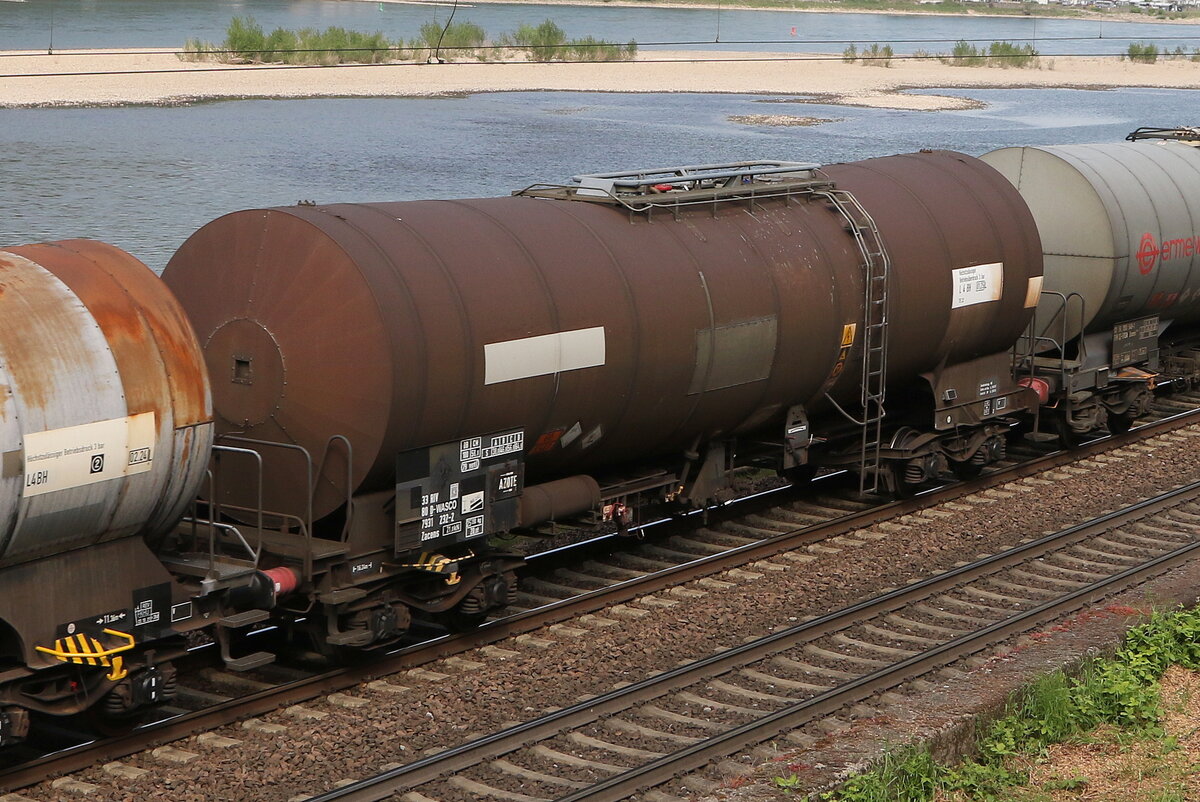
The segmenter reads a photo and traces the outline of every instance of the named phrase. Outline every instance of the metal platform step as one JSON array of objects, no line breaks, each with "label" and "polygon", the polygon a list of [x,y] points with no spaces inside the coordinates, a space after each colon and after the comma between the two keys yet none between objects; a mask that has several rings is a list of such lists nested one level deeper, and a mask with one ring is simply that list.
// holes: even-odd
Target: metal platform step
[{"label": "metal platform step", "polygon": [[265,652],[255,652],[244,656],[224,659],[225,666],[232,671],[242,672],[251,670],[272,663],[275,659],[275,655]]},{"label": "metal platform step", "polygon": [[230,628],[243,628],[267,620],[270,616],[268,611],[260,609],[252,609],[224,617],[217,622],[219,626]]},{"label": "metal platform step", "polygon": [[342,588],[324,592],[319,594],[319,601],[324,604],[331,605],[343,604],[360,600],[368,595],[367,591],[359,588]]},{"label": "metal platform step", "polygon": [[239,579],[257,570],[256,566],[249,561],[229,558],[218,555],[214,557],[207,554],[189,552],[161,555],[160,560],[169,570],[182,575],[213,579],[222,582]]}]

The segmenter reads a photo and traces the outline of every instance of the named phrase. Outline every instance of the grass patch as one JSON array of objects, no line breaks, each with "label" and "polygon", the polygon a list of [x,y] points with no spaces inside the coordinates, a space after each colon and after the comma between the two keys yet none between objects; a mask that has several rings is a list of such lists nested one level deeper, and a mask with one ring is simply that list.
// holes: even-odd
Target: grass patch
[{"label": "grass patch", "polygon": [[[1160,738],[1165,734],[1159,722],[1162,714],[1159,680],[1173,664],[1189,670],[1200,669],[1200,608],[1153,615],[1147,623],[1131,629],[1114,658],[1090,660],[1075,677],[1058,672],[1039,678],[1009,703],[1004,715],[985,730],[978,740],[979,755],[954,767],[937,764],[923,747],[889,753],[874,770],[850,778],[841,788],[821,795],[828,802],[879,802],[901,799],[917,802],[938,798],[959,799],[1037,798],[1015,792],[1030,782],[1029,766],[1051,745],[1083,738],[1097,728],[1115,731],[1121,744],[1136,738]],[[1074,775],[1049,779],[1042,790],[1069,790],[1085,788],[1088,777]],[[795,783],[795,776],[775,778],[775,786],[786,790]],[[1158,752],[1169,752],[1176,747],[1173,738],[1167,737]],[[1176,797],[1170,788],[1161,796],[1163,802]]]}]

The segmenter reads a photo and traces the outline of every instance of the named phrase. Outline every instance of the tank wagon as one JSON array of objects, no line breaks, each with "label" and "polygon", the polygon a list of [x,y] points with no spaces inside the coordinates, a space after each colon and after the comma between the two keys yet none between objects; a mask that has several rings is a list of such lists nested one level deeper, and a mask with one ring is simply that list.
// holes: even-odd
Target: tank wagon
[{"label": "tank wagon", "polygon": [[998,149],[981,157],[1014,183],[1035,217],[1044,252],[1046,279],[1034,324],[1018,346],[1021,381],[1038,390],[1063,441],[1070,444],[1098,426],[1122,433],[1148,408],[1155,383],[1170,379],[1190,383],[1200,380],[1200,351],[1195,330],[1200,321],[1200,149],[1195,129],[1139,129],[1124,143]]},{"label": "tank wagon", "polygon": [[[328,646],[372,647],[396,638],[414,610],[471,623],[509,598],[518,559],[487,546],[487,536],[581,514],[626,525],[639,498],[694,505],[722,496],[734,471],[760,465],[800,475],[818,466],[853,467],[866,486],[902,490],[949,466],[970,473],[1002,455],[1013,414],[1036,405],[1036,395],[1011,375],[1009,348],[1029,322],[1041,287],[1041,248],[1033,219],[1014,187],[985,163],[959,153],[924,152],[847,164],[739,163],[581,176],[568,186],[537,185],[505,198],[270,208],[237,212],[205,225],[176,252],[163,276],[196,328],[212,383],[217,446],[210,500],[212,517],[251,526],[265,566],[276,577],[277,613]],[[225,557],[217,548],[210,569],[220,573]]]},{"label": "tank wagon", "polygon": [[179,305],[151,271],[127,253],[102,243],[80,240],[0,249],[0,570],[0,745],[18,740],[28,730],[29,711],[63,715],[79,712],[99,700],[112,715],[170,697],[173,688],[172,649],[146,650],[144,646],[192,620],[191,594],[158,559],[157,548],[194,498],[205,475],[213,436],[210,391],[199,345]]}]

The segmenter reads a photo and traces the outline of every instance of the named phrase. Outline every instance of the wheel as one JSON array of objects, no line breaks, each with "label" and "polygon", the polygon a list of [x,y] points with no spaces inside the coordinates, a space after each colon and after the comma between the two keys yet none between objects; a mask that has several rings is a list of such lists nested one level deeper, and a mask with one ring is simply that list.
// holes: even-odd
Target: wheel
[{"label": "wheel", "polygon": [[1107,420],[1108,429],[1113,436],[1127,433],[1131,428],[1136,417],[1127,411],[1126,413],[1117,414],[1109,413]]}]

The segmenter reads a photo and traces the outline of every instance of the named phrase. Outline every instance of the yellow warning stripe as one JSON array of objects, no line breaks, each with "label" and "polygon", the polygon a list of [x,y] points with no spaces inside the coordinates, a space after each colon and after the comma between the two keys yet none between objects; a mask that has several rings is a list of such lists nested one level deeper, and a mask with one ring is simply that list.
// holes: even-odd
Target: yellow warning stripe
[{"label": "yellow warning stripe", "polygon": [[131,634],[106,628],[102,631],[108,635],[122,639],[124,643],[118,646],[105,649],[98,639],[79,634],[56,640],[53,648],[35,646],[36,651],[50,655],[64,662],[95,666],[100,665],[107,666],[111,665],[109,657],[134,648],[136,641]]}]

